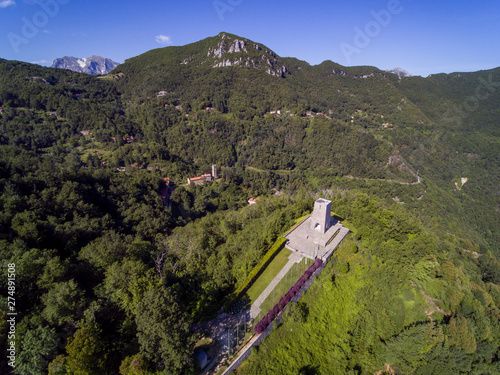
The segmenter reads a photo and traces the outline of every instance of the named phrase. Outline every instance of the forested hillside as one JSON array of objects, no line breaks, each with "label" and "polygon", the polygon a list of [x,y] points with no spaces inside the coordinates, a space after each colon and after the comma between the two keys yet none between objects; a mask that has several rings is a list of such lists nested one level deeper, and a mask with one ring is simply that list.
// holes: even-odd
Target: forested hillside
[{"label": "forested hillside", "polygon": [[336,254],[334,262],[329,264],[293,312],[298,310],[303,313],[285,313],[284,321],[238,370],[238,374],[469,374],[493,374],[499,371],[498,348],[500,342],[498,264],[487,267],[493,272],[486,275],[484,262],[492,261],[483,257],[477,258],[469,248],[471,244],[452,235],[440,235],[426,229],[400,206],[382,209],[380,203],[362,194],[338,192],[332,196],[332,210],[349,218],[354,234],[342,243]]},{"label": "forested hillside", "polygon": [[[187,46],[158,49],[130,59],[106,76],[97,77],[0,59],[0,257],[3,265],[16,264],[17,374],[80,374],[195,373],[191,324],[215,316],[226,296],[238,286],[277,238],[296,219],[310,211],[316,196],[332,197],[334,211],[345,218],[353,233],[304,299],[308,314],[286,321],[241,368],[241,373],[304,373],[369,374],[384,370],[405,374],[498,373],[500,300],[499,140],[500,70],[405,78],[370,67],[344,67],[329,61],[315,66],[293,58],[282,58],[264,45],[226,33]],[[8,279],[1,278],[0,347],[3,353],[7,342]],[[209,172],[212,164],[218,165],[220,179],[202,186],[186,185],[186,178]],[[160,197],[168,176],[173,191],[166,206]],[[247,206],[247,199],[261,195],[258,205]],[[9,370],[3,357],[0,372]]]}]

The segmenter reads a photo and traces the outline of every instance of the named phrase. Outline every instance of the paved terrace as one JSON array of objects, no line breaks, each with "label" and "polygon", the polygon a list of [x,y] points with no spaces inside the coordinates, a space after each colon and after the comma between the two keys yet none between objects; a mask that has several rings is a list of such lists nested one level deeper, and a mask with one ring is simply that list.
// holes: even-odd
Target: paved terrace
[{"label": "paved terrace", "polygon": [[286,246],[289,249],[302,256],[312,259],[320,258],[324,261],[331,255],[336,247],[342,240],[349,231],[349,229],[343,227],[341,223],[337,221],[324,233],[311,229],[311,218],[308,217],[284,237],[288,239]]}]

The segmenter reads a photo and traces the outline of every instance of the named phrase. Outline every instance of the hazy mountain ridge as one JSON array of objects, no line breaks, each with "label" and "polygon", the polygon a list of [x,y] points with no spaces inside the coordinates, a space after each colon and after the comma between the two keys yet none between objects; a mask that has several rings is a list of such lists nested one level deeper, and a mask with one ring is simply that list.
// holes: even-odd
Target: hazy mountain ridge
[{"label": "hazy mountain ridge", "polygon": [[386,72],[392,73],[397,75],[401,77],[410,77],[414,76],[404,69],[400,67],[396,67],[398,68],[390,69],[386,69]]},{"label": "hazy mountain ridge", "polygon": [[93,55],[93,56],[86,58],[79,58],[67,56],[60,58],[55,59],[52,64],[52,68],[68,69],[77,72],[93,75],[100,75],[107,74],[119,65],[119,63],[117,63],[108,58],[104,58],[100,56]]}]

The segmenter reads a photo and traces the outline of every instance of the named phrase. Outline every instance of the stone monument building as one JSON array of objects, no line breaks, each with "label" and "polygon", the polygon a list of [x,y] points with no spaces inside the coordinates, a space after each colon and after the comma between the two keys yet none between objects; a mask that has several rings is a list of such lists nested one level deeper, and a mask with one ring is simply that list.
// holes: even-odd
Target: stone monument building
[{"label": "stone monument building", "polygon": [[349,229],[343,227],[342,224],[331,216],[331,201],[320,198],[315,201],[313,213],[305,219],[284,236],[288,240],[285,246],[289,249],[302,255],[312,259],[321,258],[325,260],[332,254],[335,248],[349,231]]},{"label": "stone monument building", "polygon": [[331,201],[323,199],[317,199],[314,204],[314,210],[311,216],[310,228],[318,231],[323,234],[326,233],[331,226],[332,222],[331,211]]}]

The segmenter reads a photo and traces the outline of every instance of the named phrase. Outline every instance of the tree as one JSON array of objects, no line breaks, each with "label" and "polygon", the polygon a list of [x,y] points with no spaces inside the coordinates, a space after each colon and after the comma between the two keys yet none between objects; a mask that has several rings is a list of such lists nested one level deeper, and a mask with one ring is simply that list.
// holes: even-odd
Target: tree
[{"label": "tree", "polygon": [[66,348],[68,354],[66,360],[67,365],[69,372],[73,375],[90,375],[103,374],[107,373],[106,369],[107,353],[107,349],[104,345],[99,329],[95,327],[93,328],[85,328],[83,327],[76,331],[71,341]]},{"label": "tree", "polygon": [[287,321],[291,320],[292,321],[302,323],[306,321],[309,311],[308,313],[308,308],[306,304],[302,302],[298,302],[296,303],[292,303],[288,304],[288,306],[286,310],[285,317]]},{"label": "tree", "polygon": [[123,259],[130,251],[132,239],[131,236],[124,236],[117,233],[113,230],[105,232],[103,236],[98,238],[91,242],[81,250],[79,255],[80,259],[86,259],[94,266],[100,269],[104,270],[115,262]]},{"label": "tree", "polygon": [[147,361],[141,353],[131,356],[125,358],[120,366],[120,375],[146,375],[149,373]]},{"label": "tree", "polygon": [[141,352],[156,365],[159,370],[163,370],[165,374],[179,373],[193,367],[191,356],[189,337],[189,324],[180,308],[171,291],[160,288],[147,290],[141,302],[138,306],[136,312],[137,335],[141,348]]},{"label": "tree", "polygon": [[463,315],[460,319],[452,317],[447,327],[448,339],[448,343],[457,347],[458,348],[463,350],[469,354],[474,353],[477,348],[477,344],[474,335],[469,326],[470,323],[468,321]]},{"label": "tree", "polygon": [[77,284],[72,280],[65,282],[56,283],[49,292],[42,296],[42,300],[45,304],[45,308],[42,312],[42,316],[52,324],[57,325],[61,325],[67,322],[76,321],[78,315],[84,304],[83,296],[83,292],[79,289]]},{"label": "tree", "polygon": [[59,355],[49,364],[48,369],[48,371],[49,375],[68,375],[67,361],[67,357],[63,355]]},{"label": "tree", "polygon": [[147,267],[143,262],[127,259],[125,259],[121,262],[116,262],[107,269],[106,274],[106,278],[104,281],[104,289],[111,300],[118,304],[124,310],[128,313],[133,314],[145,291],[151,285]]},{"label": "tree", "polygon": [[67,262],[61,261],[60,257],[57,256],[47,261],[42,274],[39,277],[37,283],[40,288],[47,290],[51,289],[53,285],[57,282],[63,280],[64,276],[68,269]]},{"label": "tree", "polygon": [[35,329],[27,331],[22,342],[22,348],[19,352],[14,373],[22,375],[41,375],[46,374],[46,370],[49,363],[49,359],[54,358],[57,353],[59,343],[56,337],[55,331],[53,328],[45,327],[39,327]]}]

